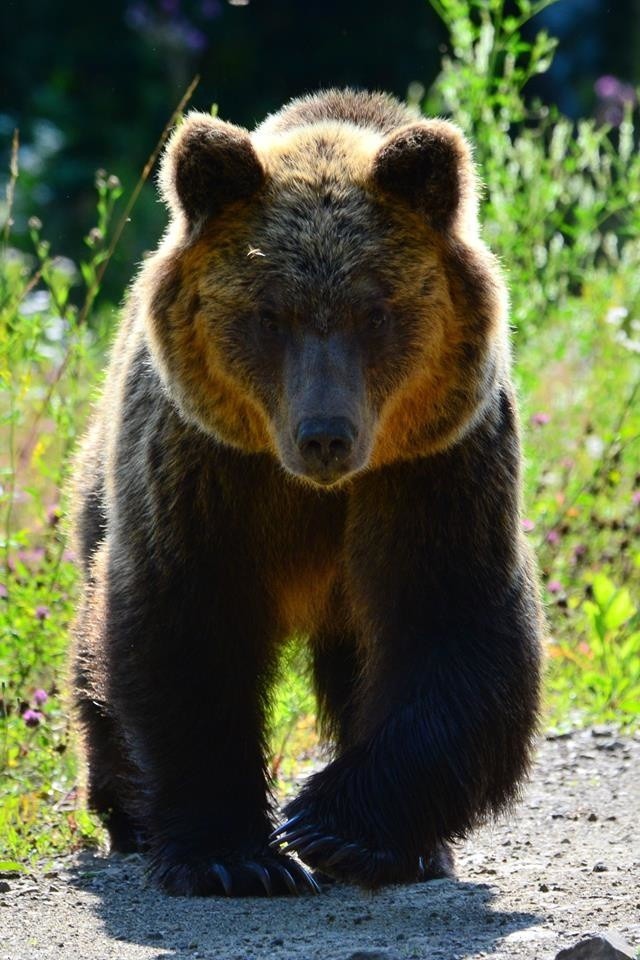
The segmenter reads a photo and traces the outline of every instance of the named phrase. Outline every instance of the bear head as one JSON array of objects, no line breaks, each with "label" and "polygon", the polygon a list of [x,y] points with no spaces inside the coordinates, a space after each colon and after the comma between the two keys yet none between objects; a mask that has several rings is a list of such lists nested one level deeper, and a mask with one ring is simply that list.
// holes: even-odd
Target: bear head
[{"label": "bear head", "polygon": [[161,192],[172,213],[172,224],[160,249],[143,270],[142,286],[147,337],[165,388],[183,417],[219,440],[248,452],[268,451],[291,473],[318,486],[338,485],[366,468],[427,455],[450,446],[472,426],[488,402],[506,364],[506,296],[498,265],[478,237],[475,175],[469,147],[458,128],[444,120],[416,119],[396,102],[393,129],[347,119],[309,118],[297,101],[300,119],[291,124],[272,117],[253,133],[199,112],[190,114],[175,131],[165,153],[160,176]]}]

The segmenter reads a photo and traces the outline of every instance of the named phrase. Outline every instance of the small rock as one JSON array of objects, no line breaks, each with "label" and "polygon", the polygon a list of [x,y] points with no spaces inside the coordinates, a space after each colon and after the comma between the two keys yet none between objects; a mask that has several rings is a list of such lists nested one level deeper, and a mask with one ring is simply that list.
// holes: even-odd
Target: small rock
[{"label": "small rock", "polygon": [[597,813],[592,812],[588,815],[587,820],[590,822],[596,822],[598,819]]},{"label": "small rock", "polygon": [[569,730],[560,730],[556,728],[553,728],[546,732],[545,739],[551,741],[570,739],[573,735],[573,731]]},{"label": "small rock", "polygon": [[594,865],[591,872],[598,873],[608,872],[608,866],[604,863],[598,860]]},{"label": "small rock", "polygon": [[0,884],[0,893],[5,893],[10,892],[11,888],[10,884],[6,881],[1,879]]},{"label": "small rock", "polygon": [[549,888],[547,884],[542,882],[539,886],[539,891],[544,892],[549,892]]},{"label": "small rock", "polygon": [[569,948],[561,950],[556,956],[555,960],[633,960],[635,954],[625,941],[616,934],[609,933],[588,938]]},{"label": "small rock", "polygon": [[602,750],[612,752],[625,749],[625,745],[623,741],[612,739],[608,740],[602,740],[595,745],[597,750]]},{"label": "small rock", "polygon": [[617,729],[615,726],[602,724],[592,726],[591,733],[592,737],[597,738],[606,737],[610,737],[616,733]]},{"label": "small rock", "polygon": [[373,951],[358,951],[347,956],[344,960],[396,960],[396,958],[390,954],[385,952],[375,950]]}]

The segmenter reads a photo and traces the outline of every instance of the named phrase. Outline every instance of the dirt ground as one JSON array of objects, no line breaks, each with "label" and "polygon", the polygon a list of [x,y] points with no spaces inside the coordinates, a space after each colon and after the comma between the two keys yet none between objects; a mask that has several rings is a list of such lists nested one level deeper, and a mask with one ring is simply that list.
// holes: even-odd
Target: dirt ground
[{"label": "dirt ground", "polygon": [[458,879],[390,889],[372,896],[344,886],[334,886],[315,898],[261,900],[193,900],[169,898],[145,886],[141,858],[107,858],[85,854],[59,862],[54,870],[21,878],[0,878],[0,960],[182,960],[200,958],[208,960],[402,960],[463,960],[489,957],[504,960],[552,960],[558,951],[595,932],[616,931],[636,950],[640,945],[640,841],[637,834],[640,809],[640,734],[627,738],[612,728],[596,728],[542,741],[534,774],[521,804],[508,820],[481,831],[458,849]]}]

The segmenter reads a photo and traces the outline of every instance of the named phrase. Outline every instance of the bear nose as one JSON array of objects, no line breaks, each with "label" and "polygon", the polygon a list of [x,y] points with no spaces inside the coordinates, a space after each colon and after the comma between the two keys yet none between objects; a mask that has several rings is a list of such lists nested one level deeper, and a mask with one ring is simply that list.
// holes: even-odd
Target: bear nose
[{"label": "bear nose", "polygon": [[343,472],[352,450],[357,431],[354,425],[347,418],[335,417],[333,418],[310,418],[302,420],[298,426],[296,437],[297,446],[310,473],[333,474],[338,475]]}]

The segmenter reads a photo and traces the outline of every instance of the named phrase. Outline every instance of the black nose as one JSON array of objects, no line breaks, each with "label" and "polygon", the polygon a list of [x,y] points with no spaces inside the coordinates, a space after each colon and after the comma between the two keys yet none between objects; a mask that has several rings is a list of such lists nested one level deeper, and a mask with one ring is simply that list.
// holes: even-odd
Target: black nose
[{"label": "black nose", "polygon": [[312,474],[335,475],[343,473],[352,450],[357,431],[354,425],[347,418],[311,418],[302,420],[298,426],[296,437],[297,444],[306,465]]}]

